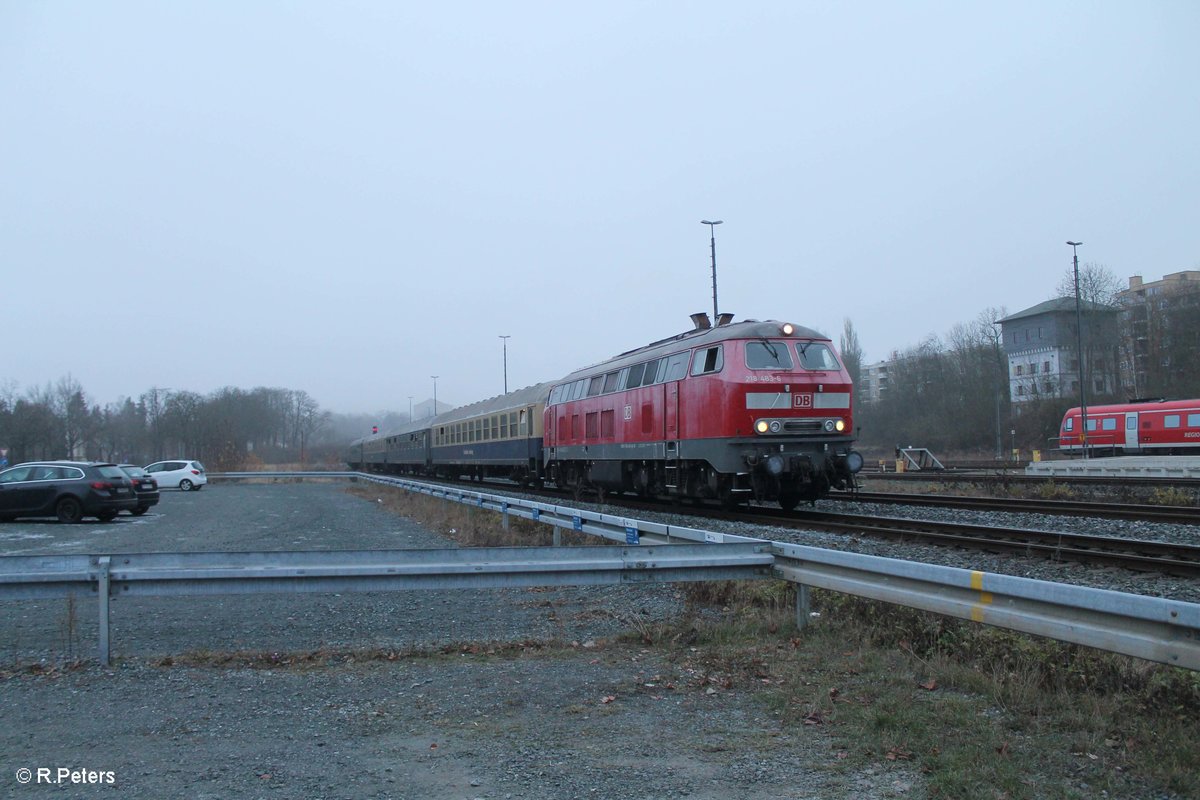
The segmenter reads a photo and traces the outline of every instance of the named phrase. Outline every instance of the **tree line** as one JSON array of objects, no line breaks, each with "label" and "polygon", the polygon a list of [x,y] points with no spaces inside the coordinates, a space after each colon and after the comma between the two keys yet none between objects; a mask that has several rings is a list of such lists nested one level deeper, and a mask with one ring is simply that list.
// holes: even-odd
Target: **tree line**
[{"label": "tree line", "polygon": [[29,390],[19,397],[11,384],[0,388],[0,447],[7,448],[7,462],[66,458],[144,464],[166,458],[195,458],[218,470],[238,469],[258,463],[335,463],[348,436],[339,436],[330,413],[322,410],[306,391],[261,387],[249,390],[227,387],[205,396],[194,392],[152,388],[135,398],[129,397],[102,407],[91,402],[80,383],[68,375],[53,384]]}]

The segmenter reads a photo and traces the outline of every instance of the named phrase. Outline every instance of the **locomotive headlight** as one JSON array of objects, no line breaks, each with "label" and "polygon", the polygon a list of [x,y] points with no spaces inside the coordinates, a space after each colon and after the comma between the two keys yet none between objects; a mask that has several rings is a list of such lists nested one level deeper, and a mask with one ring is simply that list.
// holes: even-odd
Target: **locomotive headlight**
[{"label": "locomotive headlight", "polygon": [[755,424],[755,429],[759,434],[763,434],[767,433],[769,429],[769,425],[768,421],[764,420],[758,420]]},{"label": "locomotive headlight", "polygon": [[783,335],[788,336],[792,335],[794,332],[794,326],[790,323],[785,323],[781,325],[781,331]]},{"label": "locomotive headlight", "polygon": [[780,421],[775,420],[770,423],[770,431],[773,433],[780,433],[782,425]]},{"label": "locomotive headlight", "polygon": [[839,432],[843,432],[845,428],[845,422],[841,419],[837,419],[835,422],[835,429]]},{"label": "locomotive headlight", "polygon": [[823,425],[825,432],[833,432],[835,425],[834,420],[826,420]]}]

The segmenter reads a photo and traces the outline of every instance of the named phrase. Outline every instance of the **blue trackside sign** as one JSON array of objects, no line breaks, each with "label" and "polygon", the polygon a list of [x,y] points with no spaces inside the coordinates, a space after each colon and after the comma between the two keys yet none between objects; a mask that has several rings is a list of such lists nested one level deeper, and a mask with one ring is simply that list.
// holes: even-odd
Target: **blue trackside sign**
[{"label": "blue trackside sign", "polygon": [[582,518],[579,515],[573,516],[573,529],[576,531],[582,531],[583,527]]},{"label": "blue trackside sign", "polygon": [[640,543],[640,539],[638,530],[636,520],[625,520],[625,530],[626,544],[632,545],[636,545]]}]

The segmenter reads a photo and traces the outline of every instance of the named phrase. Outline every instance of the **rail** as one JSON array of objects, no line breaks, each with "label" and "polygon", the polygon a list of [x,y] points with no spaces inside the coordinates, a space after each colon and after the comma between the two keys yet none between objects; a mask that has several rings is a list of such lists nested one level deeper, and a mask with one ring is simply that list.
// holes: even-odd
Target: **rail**
[{"label": "rail", "polygon": [[[571,529],[622,543],[612,548],[467,548],[447,550],[416,550],[88,555],[0,556],[0,599],[20,600],[90,593],[98,597],[100,660],[108,664],[110,597],[146,595],[211,595],[265,592],[383,591],[420,588],[472,588],[777,577],[797,583],[797,623],[807,622],[809,587],[823,588],[1200,671],[1200,604],[763,540],[407,480],[359,473],[317,473],[312,477],[352,477],[500,513],[506,527],[513,515],[556,527]],[[304,473],[251,473],[256,477],[308,478]]]}]

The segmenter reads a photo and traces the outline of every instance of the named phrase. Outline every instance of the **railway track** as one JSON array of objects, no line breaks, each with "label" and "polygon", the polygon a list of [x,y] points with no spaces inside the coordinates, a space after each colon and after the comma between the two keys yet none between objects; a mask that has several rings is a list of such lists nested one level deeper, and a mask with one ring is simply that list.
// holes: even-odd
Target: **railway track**
[{"label": "railway track", "polygon": [[[666,501],[651,501],[606,494],[602,503],[629,509],[799,530],[812,530],[947,547],[957,547],[995,553],[1007,553],[1062,562],[1075,562],[1190,578],[1200,578],[1200,546],[1149,540],[948,522],[825,512],[801,508],[791,512],[760,507],[739,511],[723,511],[714,506],[674,504]],[[533,490],[521,489],[521,493],[539,496],[554,502],[565,502],[570,494],[549,489]],[[470,491],[483,491],[500,487],[492,483],[436,481]],[[1096,505],[1115,508],[1120,505],[1086,503],[1074,503],[1080,509],[1070,513],[1063,507],[1056,513],[1088,516]],[[959,500],[1003,503],[989,498],[959,498],[935,497],[936,500]],[[1015,510],[1010,504],[1003,507],[980,505],[975,510]],[[1192,512],[1191,524],[1196,524],[1196,509],[1183,509]],[[859,493],[858,499],[864,501],[869,493]],[[846,494],[842,499],[852,499],[852,495]]]},{"label": "railway track", "polygon": [[865,492],[832,492],[827,498],[841,501],[926,506],[984,511],[993,511],[1100,517],[1110,519],[1122,519],[1179,524],[1200,525],[1200,507],[1031,499],[972,497],[897,493]]},{"label": "railway track", "polygon": [[745,523],[797,529],[813,529],[844,534],[882,538],[908,543],[919,543],[1039,557],[1055,561],[1071,561],[1200,579],[1200,546],[1115,537],[911,519],[811,511],[786,512],[757,509],[742,513],[720,512],[697,509],[680,509],[681,513],[695,512],[697,516],[714,517]]}]

